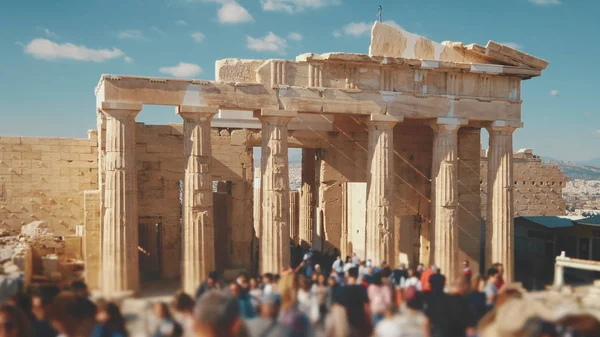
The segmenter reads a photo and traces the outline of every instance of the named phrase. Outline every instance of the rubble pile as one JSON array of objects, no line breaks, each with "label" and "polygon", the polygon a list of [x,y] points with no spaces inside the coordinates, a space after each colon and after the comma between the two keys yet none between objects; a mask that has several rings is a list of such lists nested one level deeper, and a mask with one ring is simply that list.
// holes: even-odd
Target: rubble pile
[{"label": "rubble pile", "polygon": [[59,285],[67,284],[75,280],[83,279],[84,266],[81,251],[81,236],[63,236],[64,231],[54,229],[42,221],[36,221],[28,224],[23,225],[20,232],[6,227],[0,228],[0,303],[21,288],[32,283],[53,283]]}]

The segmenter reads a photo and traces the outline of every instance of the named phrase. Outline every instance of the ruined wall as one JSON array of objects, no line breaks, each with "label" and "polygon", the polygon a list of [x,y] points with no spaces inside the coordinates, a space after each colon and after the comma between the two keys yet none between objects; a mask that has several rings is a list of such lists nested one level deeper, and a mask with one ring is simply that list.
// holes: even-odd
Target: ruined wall
[{"label": "ruined wall", "polygon": [[[183,125],[145,125],[138,122],[136,133],[136,155],[138,174],[138,217],[159,217],[161,221],[161,261],[163,278],[177,278],[180,274],[180,219],[181,215],[180,204],[180,184],[183,180],[184,174],[183,137]],[[211,137],[212,145],[212,161],[213,181],[232,181],[232,217],[230,234],[228,242],[217,242],[216,244],[227,246],[232,255],[230,267],[250,267],[250,248],[253,236],[252,227],[252,193],[251,186],[253,170],[252,165],[252,151],[244,146],[231,144],[231,136],[228,130],[212,129]]]},{"label": "ruined wall", "polygon": [[[566,205],[562,195],[562,191],[565,186],[568,179],[563,172],[559,170],[557,165],[543,164],[540,157],[533,154],[531,150],[527,149],[513,154],[514,196],[515,217],[520,216],[557,216],[566,214]],[[486,218],[487,190],[487,151],[481,151],[481,205],[482,203],[481,213],[482,217]]]},{"label": "ruined wall", "polygon": [[22,137],[0,137],[0,224],[19,230],[22,225],[39,220],[45,221],[53,228],[62,228],[75,235],[75,227],[84,223],[83,214],[83,190],[97,189],[98,176],[97,165],[97,144],[95,132],[90,132],[89,139]]}]

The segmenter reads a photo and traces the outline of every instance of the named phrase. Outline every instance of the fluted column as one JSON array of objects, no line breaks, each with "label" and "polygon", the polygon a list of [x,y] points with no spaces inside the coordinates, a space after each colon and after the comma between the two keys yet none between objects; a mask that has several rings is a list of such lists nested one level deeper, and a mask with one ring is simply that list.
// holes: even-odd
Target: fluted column
[{"label": "fluted column", "polygon": [[461,125],[466,124],[466,120],[454,118],[439,118],[430,124],[434,131],[432,156],[431,213],[432,233],[431,250],[433,257],[433,264],[437,265],[448,280],[454,280],[459,271],[458,258],[459,251],[458,242],[458,132]]},{"label": "fluted column", "polygon": [[300,194],[300,213],[299,217],[300,227],[299,232],[300,244],[305,248],[312,246],[313,235],[315,219],[315,200],[316,162],[316,150],[312,149],[302,148],[302,184]]},{"label": "fluted column", "polygon": [[183,201],[182,262],[182,286],[184,291],[189,294],[193,294],[202,281],[206,279],[209,273],[215,269],[213,195],[211,169],[211,120],[218,109],[209,107],[187,106],[178,106],[177,113],[183,118],[184,124],[183,130],[184,144],[184,163],[185,167]]},{"label": "fluted column", "polygon": [[265,109],[255,114],[262,121],[262,147],[261,170],[261,195],[262,207],[261,211],[262,233],[260,237],[260,267],[261,273],[278,273],[290,264],[290,234],[289,211],[289,179],[288,156],[288,130],[287,125],[291,118],[297,115],[292,111],[270,110]]},{"label": "fluted column", "polygon": [[486,236],[486,263],[488,267],[497,262],[504,264],[504,279],[508,282],[512,282],[514,278],[514,210],[513,187],[513,146],[512,141],[513,133],[516,129],[523,126],[521,122],[494,121],[488,128],[489,135],[487,201]]},{"label": "fluted column", "polygon": [[367,175],[367,208],[366,231],[366,258],[371,260],[376,266],[385,261],[389,263],[395,261],[394,238],[394,219],[393,212],[394,184],[393,155],[394,151],[393,128],[399,120],[389,115],[372,115],[366,123],[368,127],[368,152]]},{"label": "fluted column", "polygon": [[105,296],[119,296],[138,293],[139,289],[138,234],[137,193],[137,174],[135,154],[135,119],[141,108],[140,104],[117,103],[108,103],[104,102],[101,109],[106,117],[106,146],[105,165],[104,206],[102,252],[102,278],[101,287]]}]

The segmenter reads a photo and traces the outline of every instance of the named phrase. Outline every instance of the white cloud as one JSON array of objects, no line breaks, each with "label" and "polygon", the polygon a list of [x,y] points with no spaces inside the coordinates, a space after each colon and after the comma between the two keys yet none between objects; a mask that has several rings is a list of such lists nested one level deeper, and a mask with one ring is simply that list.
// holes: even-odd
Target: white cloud
[{"label": "white cloud", "polygon": [[542,6],[551,5],[560,5],[562,1],[558,0],[528,0],[532,3],[536,5]]},{"label": "white cloud", "polygon": [[56,35],[56,33],[51,31],[47,28],[45,28],[44,31],[47,36],[51,37],[55,37]]},{"label": "white cloud", "polygon": [[195,64],[181,62],[175,66],[166,66],[159,68],[159,72],[171,75],[175,77],[192,77],[201,74],[203,71],[201,67]]},{"label": "white cloud", "polygon": [[174,23],[179,26],[185,26],[189,24],[186,21],[182,20],[178,20]]},{"label": "white cloud", "polygon": [[46,60],[69,59],[81,61],[103,62],[111,59],[123,57],[125,54],[120,50],[113,47],[113,50],[105,49],[91,49],[84,46],[78,46],[71,43],[58,44],[49,40],[41,38],[37,38],[28,43],[24,49],[25,53],[31,55],[36,58]]},{"label": "white cloud", "polygon": [[524,47],[522,45],[514,42],[501,42],[500,44],[504,45],[510,48],[518,50],[520,50]]},{"label": "white cloud", "polygon": [[593,133],[597,136],[600,136],[600,130],[597,130]]},{"label": "white cloud", "polygon": [[298,12],[302,11],[306,9],[316,9],[328,6],[341,4],[341,0],[260,0],[264,11],[280,11],[290,13]]},{"label": "white cloud", "polygon": [[554,96],[559,96],[560,92],[558,91],[560,90],[552,89],[549,94],[549,95]]},{"label": "white cloud", "polygon": [[203,33],[199,32],[195,32],[190,35],[194,40],[196,42],[201,43],[205,36]]},{"label": "white cloud", "polygon": [[131,63],[133,62],[133,58],[128,56],[125,56],[124,59],[127,63]]},{"label": "white cloud", "polygon": [[287,41],[271,32],[269,32],[265,37],[261,38],[254,38],[247,35],[247,47],[252,50],[259,51],[269,51],[284,54],[287,47]]},{"label": "white cloud", "polygon": [[159,34],[160,35],[164,36],[165,34],[164,32],[157,27],[155,26],[154,26],[150,29],[153,31]]},{"label": "white cloud", "polygon": [[133,30],[129,30],[119,31],[117,37],[121,39],[133,39],[142,40],[144,39],[144,35],[142,31],[141,30],[137,30],[131,29]]},{"label": "white cloud", "polygon": [[300,33],[294,32],[292,32],[288,34],[287,38],[290,40],[296,41],[300,41],[304,38],[303,37]]},{"label": "white cloud", "polygon": [[346,25],[340,29],[333,32],[334,37],[340,37],[343,35],[349,35],[357,37],[364,35],[371,31],[372,24],[369,24],[365,22],[354,22]]},{"label": "white cloud", "polygon": [[220,23],[227,24],[232,24],[250,22],[254,21],[254,19],[250,13],[243,7],[235,1],[227,1],[223,3],[222,7],[218,11],[218,18]]}]

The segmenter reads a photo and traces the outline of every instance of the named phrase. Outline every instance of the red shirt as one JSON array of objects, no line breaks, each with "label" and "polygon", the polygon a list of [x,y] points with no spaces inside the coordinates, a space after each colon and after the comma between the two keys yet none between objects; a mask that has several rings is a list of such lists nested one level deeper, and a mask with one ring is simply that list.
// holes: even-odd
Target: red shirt
[{"label": "red shirt", "polygon": [[499,290],[505,285],[505,281],[504,281],[503,277],[498,277],[498,279],[496,285],[497,289]]},{"label": "red shirt", "polygon": [[426,270],[422,272],[421,277],[422,291],[425,292],[430,292],[431,290],[431,284],[430,286],[429,278],[433,275],[433,271],[431,268],[427,268]]}]

